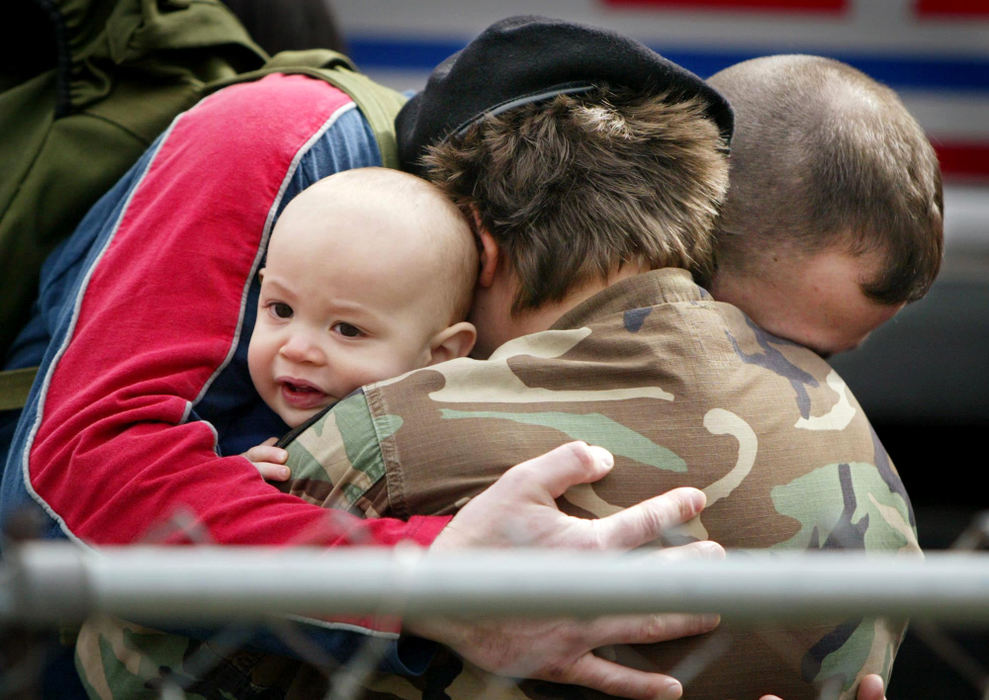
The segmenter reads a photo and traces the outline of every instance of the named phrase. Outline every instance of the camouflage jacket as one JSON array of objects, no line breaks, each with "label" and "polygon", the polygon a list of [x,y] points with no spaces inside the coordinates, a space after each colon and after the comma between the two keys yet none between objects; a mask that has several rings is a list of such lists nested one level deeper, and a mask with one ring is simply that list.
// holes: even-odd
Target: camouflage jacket
[{"label": "camouflage jacket", "polygon": [[[918,554],[913,514],[899,476],[855,399],[831,367],[811,351],[762,331],[735,307],[712,300],[683,270],[657,270],[616,284],[572,309],[549,330],[503,344],[487,361],[460,359],[371,385],[340,403],[290,443],[291,491],[309,501],[370,516],[453,512],[512,466],[569,440],[580,439],[607,447],[616,457],[616,469],[601,482],[572,489],[561,498],[561,508],[588,517],[605,515],[677,486],[694,485],[707,492],[708,509],[680,533],[680,537],[709,537],[731,548],[811,549],[840,548]],[[733,626],[729,620],[710,635],[651,646],[608,650],[621,662],[680,676],[687,698],[756,698],[769,691],[788,699],[849,696],[859,676],[870,671],[888,675],[906,623],[875,619],[847,619],[749,627]],[[504,684],[451,656],[442,656],[422,678],[378,677],[370,684],[368,697],[420,697],[437,687],[451,697],[591,697],[593,693],[541,683]]]},{"label": "camouflage jacket", "polygon": [[[763,332],[734,307],[713,301],[683,270],[660,270],[618,283],[574,308],[549,330],[502,345],[487,361],[460,359],[369,386],[336,405],[288,445],[293,478],[286,489],[314,503],[370,516],[450,513],[495,480],[506,468],[575,438],[608,447],[616,457],[616,469],[601,482],[572,489],[560,500],[560,507],[578,516],[602,516],[679,485],[694,485],[706,491],[709,507],[672,539],[710,537],[728,547],[794,549],[844,548],[917,554],[913,514],[900,479],[854,398],[834,371],[811,351]],[[745,627],[727,621],[713,634],[644,647],[615,647],[600,652],[629,665],[672,674],[683,682],[687,699],[757,698],[771,691],[786,699],[851,696],[857,678],[870,671],[887,677],[906,623],[872,619],[850,619]],[[112,675],[122,697],[156,697],[161,668],[181,669],[188,698],[320,698],[335,671],[252,652],[227,654],[209,642],[200,643],[103,617],[85,625],[79,649],[114,648],[129,672]],[[591,698],[599,695],[582,689],[496,678],[443,651],[421,678],[382,674],[366,678],[364,698]],[[107,673],[107,655],[79,658],[88,678]],[[111,691],[90,687],[92,697],[116,697]],[[125,675],[133,681],[126,693],[118,678]]]}]

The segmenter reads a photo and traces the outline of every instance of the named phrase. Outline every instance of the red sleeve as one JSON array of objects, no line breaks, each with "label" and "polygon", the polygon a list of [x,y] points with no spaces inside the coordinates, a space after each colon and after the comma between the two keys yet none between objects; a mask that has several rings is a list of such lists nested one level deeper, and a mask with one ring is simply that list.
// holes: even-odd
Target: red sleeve
[{"label": "red sleeve", "polygon": [[[178,516],[202,529],[203,539],[224,544],[317,543],[390,545],[405,539],[428,545],[450,519],[416,517],[408,523],[389,519],[363,520],[306,504],[263,483],[250,463],[239,457],[218,457],[213,426],[189,417],[194,404],[229,359],[238,340],[246,290],[256,270],[272,217],[298,155],[350,105],[349,98],[325,83],[298,76],[272,76],[261,81],[224,90],[177,119],[129,193],[121,216],[106,222],[106,244],[92,268],[72,315],[70,338],[55,361],[43,397],[42,413],[29,451],[30,486],[68,535],[96,545],[134,542]],[[173,535],[165,541],[183,541],[188,537]]]}]

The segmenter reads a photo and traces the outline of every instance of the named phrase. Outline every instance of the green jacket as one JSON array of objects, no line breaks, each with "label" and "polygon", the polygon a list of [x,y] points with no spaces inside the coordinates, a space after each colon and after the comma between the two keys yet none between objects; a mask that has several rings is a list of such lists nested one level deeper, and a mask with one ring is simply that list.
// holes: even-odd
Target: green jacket
[{"label": "green jacket", "polygon": [[4,354],[26,319],[36,292],[38,273],[43,260],[60,241],[69,235],[94,202],[120,178],[178,113],[198,101],[207,85],[262,66],[268,58],[235,17],[219,0],[10,0],[0,12],[0,25],[20,49],[13,58],[0,62],[0,238],[0,357]]}]

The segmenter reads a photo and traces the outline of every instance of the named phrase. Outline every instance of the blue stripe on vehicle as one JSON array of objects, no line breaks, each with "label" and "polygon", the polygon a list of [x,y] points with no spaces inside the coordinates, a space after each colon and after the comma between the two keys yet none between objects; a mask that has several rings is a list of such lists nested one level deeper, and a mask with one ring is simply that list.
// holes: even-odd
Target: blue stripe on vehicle
[{"label": "blue stripe on vehicle", "polygon": [[[785,46],[721,51],[666,50],[661,46],[653,44],[653,48],[671,60],[702,76],[707,76],[740,61],[768,54],[800,52],[832,57],[852,65],[877,80],[897,89],[920,89],[934,91],[989,91],[989,56],[958,54],[938,57],[909,54],[882,54],[863,52],[835,51],[821,48]],[[351,35],[347,40],[350,57],[363,69],[421,70],[428,71],[465,45],[466,40],[446,39],[425,40],[390,37]]]}]

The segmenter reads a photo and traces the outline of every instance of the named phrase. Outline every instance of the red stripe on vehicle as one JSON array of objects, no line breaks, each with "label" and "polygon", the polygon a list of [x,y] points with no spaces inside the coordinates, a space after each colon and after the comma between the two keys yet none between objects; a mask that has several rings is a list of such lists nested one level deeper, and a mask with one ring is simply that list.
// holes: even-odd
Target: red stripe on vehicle
[{"label": "red stripe on vehicle", "polygon": [[957,177],[962,178],[982,178],[989,179],[989,143],[981,142],[961,142],[957,141],[945,142],[934,141],[934,146],[945,178]]},{"label": "red stripe on vehicle", "polygon": [[958,17],[982,17],[989,18],[989,0],[916,0],[915,11],[918,16],[935,18]]},{"label": "red stripe on vehicle", "polygon": [[649,8],[665,10],[720,10],[743,11],[762,11],[792,13],[828,13],[837,14],[846,12],[850,4],[848,0],[602,0],[603,4],[612,7],[635,8]]}]

